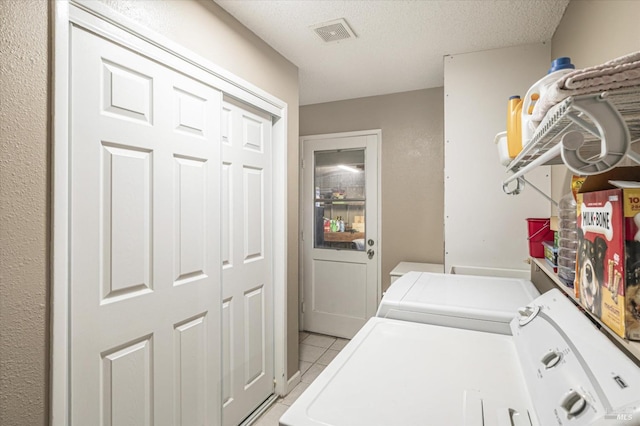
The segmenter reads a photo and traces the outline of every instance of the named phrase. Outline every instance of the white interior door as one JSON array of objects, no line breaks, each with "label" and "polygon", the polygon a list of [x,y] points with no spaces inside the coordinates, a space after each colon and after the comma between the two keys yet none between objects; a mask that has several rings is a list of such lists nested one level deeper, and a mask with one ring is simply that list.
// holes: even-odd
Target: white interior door
[{"label": "white interior door", "polygon": [[220,124],[221,94],[213,88],[75,26],[71,33],[70,248],[70,412],[72,425],[217,425],[221,420],[220,365],[220,193]]},{"label": "white interior door", "polygon": [[222,116],[222,242],[223,296],[222,302],[223,424],[236,426],[274,392],[274,371],[272,237],[272,218],[270,213],[272,208],[271,131],[271,120],[269,116],[247,106],[230,100],[223,103]]},{"label": "white interior door", "polygon": [[302,309],[304,329],[330,335],[351,338],[376,311],[379,295],[378,190],[378,154],[379,132],[354,134],[302,137],[303,160],[303,239],[304,285]]}]

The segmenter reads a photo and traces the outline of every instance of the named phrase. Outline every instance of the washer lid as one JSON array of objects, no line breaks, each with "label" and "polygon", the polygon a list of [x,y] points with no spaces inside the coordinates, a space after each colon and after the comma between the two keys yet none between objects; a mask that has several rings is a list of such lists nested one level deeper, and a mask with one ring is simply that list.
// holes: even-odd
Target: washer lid
[{"label": "washer lid", "polygon": [[279,420],[282,426],[382,426],[405,425],[439,426],[446,425],[500,425],[505,417],[520,413],[520,419],[529,417],[531,406],[511,336],[379,318],[372,318],[365,325]]},{"label": "washer lid", "polygon": [[398,277],[402,276],[407,273],[412,271],[425,272],[444,273],[444,265],[442,264],[418,263],[410,262],[400,262],[390,273],[390,275]]},{"label": "washer lid", "polygon": [[528,304],[540,294],[529,280],[512,278],[430,273],[426,272],[409,272],[394,282],[387,291],[380,304],[377,316],[394,318],[397,311],[405,311],[420,312],[509,323],[516,313],[518,308]]}]

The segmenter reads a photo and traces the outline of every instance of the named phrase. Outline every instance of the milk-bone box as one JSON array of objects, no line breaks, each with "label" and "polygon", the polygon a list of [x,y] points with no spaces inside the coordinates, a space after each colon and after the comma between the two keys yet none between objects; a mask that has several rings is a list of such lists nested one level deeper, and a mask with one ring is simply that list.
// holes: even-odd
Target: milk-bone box
[{"label": "milk-bone box", "polygon": [[577,222],[579,241],[577,253],[575,291],[582,305],[616,333],[622,337],[632,340],[640,340],[640,167],[622,167],[606,173],[588,177],[583,184],[577,197]]}]

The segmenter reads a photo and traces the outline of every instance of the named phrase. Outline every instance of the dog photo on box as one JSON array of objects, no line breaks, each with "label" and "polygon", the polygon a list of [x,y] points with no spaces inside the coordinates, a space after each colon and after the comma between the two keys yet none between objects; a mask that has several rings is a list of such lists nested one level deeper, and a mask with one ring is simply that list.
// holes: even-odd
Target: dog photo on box
[{"label": "dog photo on box", "polygon": [[585,308],[620,336],[632,340],[640,340],[640,167],[625,167],[600,175],[587,177],[577,197],[577,221],[579,241],[576,263],[576,296]]}]

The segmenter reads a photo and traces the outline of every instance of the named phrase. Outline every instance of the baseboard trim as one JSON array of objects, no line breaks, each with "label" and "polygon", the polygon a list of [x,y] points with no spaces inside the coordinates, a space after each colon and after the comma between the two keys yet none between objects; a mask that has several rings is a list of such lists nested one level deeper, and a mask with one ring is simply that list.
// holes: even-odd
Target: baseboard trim
[{"label": "baseboard trim", "polygon": [[299,370],[287,381],[287,383],[286,392],[284,396],[287,394],[301,382],[301,374]]}]

